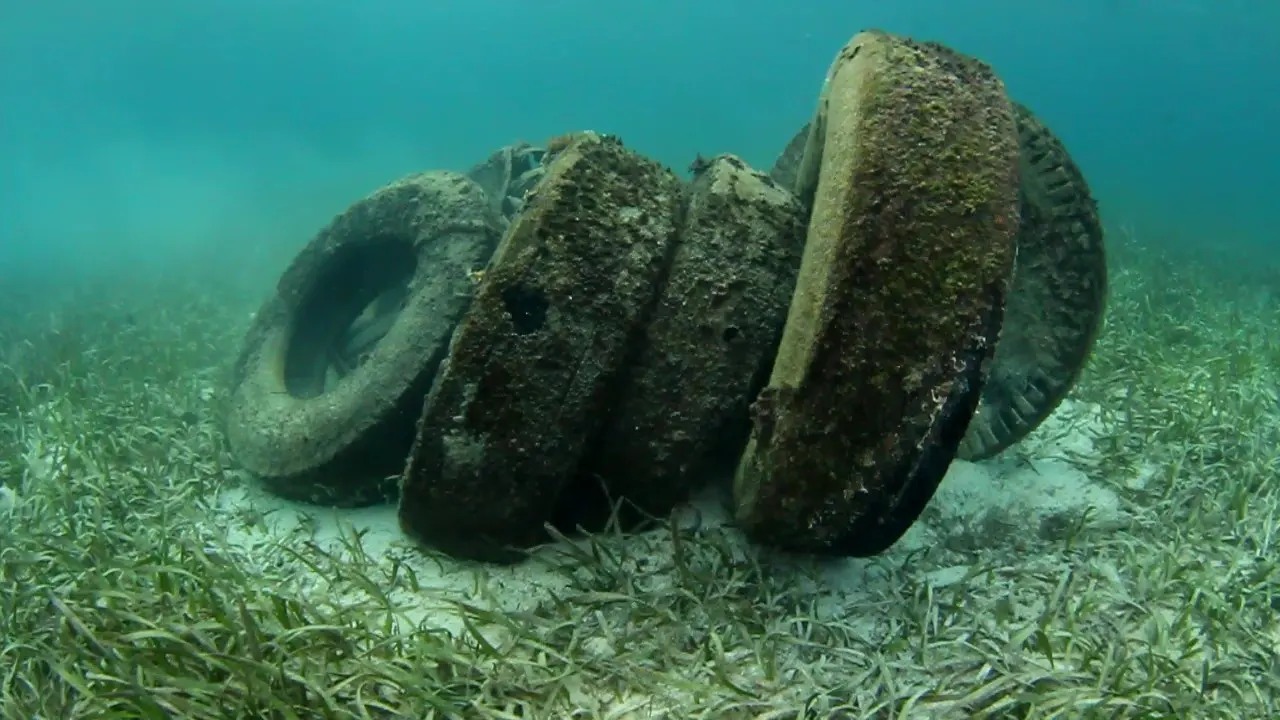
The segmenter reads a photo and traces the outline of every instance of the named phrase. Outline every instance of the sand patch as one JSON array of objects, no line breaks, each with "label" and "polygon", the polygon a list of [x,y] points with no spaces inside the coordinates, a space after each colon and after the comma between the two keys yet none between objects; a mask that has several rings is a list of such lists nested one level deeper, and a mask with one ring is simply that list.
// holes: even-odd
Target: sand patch
[{"label": "sand patch", "polygon": [[[1093,451],[1089,435],[1097,421],[1095,408],[1067,405],[1011,456],[975,463],[956,460],[923,517],[892,550],[876,558],[832,560],[782,556],[754,547],[732,528],[723,495],[709,491],[677,515],[681,527],[726,528],[732,553],[761,555],[778,572],[793,571],[818,595],[816,609],[838,614],[851,605],[851,596],[884,595],[904,566],[910,569],[918,556],[946,554],[947,561],[920,560],[917,579],[941,588],[962,581],[972,569],[965,557],[995,548],[1015,552],[1026,542],[1063,543],[1081,531],[1123,527],[1128,519],[1114,490],[1091,475],[1087,459]],[[460,629],[456,611],[460,604],[515,615],[533,610],[570,584],[565,564],[582,545],[554,544],[538,549],[530,560],[514,566],[497,566],[457,560],[419,548],[400,532],[394,507],[384,506],[350,510],[310,507],[272,497],[250,482],[221,493],[214,506],[214,516],[234,554],[266,573],[289,577],[304,594],[339,603],[351,587],[323,568],[307,566],[293,550],[307,549],[359,568],[369,577],[385,579],[391,596],[412,624],[451,631]],[[671,567],[671,533],[665,527],[624,538],[628,569],[651,588],[671,581],[661,575]],[[411,572],[413,583],[395,582]]]}]

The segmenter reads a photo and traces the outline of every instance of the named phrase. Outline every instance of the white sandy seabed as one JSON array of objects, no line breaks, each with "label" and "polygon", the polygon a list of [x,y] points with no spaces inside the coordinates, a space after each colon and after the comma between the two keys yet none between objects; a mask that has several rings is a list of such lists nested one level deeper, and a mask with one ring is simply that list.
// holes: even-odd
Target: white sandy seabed
[{"label": "white sandy seabed", "polygon": [[[1016,533],[1036,534],[1044,523],[1073,523],[1086,516],[1090,527],[1123,527],[1128,521],[1117,494],[1107,484],[1090,477],[1079,459],[1093,456],[1092,435],[1097,426],[1097,408],[1067,402],[1031,437],[1005,456],[977,463],[955,460],[924,516],[892,549],[877,558],[841,560],[822,564],[817,591],[845,606],[853,596],[875,590],[869,583],[886,582],[885,563],[902,564],[903,557],[963,532],[980,534],[1003,522]],[[459,630],[456,613],[439,611],[453,602],[464,602],[503,612],[529,611],[567,581],[550,563],[527,562],[513,566],[481,565],[423,553],[400,532],[392,505],[342,511],[304,506],[270,496],[250,482],[223,492],[214,505],[214,528],[225,535],[232,554],[279,577],[282,561],[281,543],[310,543],[338,558],[350,553],[351,539],[357,537],[366,557],[390,567],[393,562],[409,563],[417,576],[421,598],[398,597],[411,610],[405,619],[417,625]],[[335,600],[328,580],[301,563],[287,569],[302,592]],[[627,538],[631,556],[670,551],[669,530],[658,529]],[[704,528],[729,523],[722,499],[709,497],[696,500],[690,512]],[[970,569],[966,566],[922,568],[925,582],[944,587],[962,579]],[[735,533],[735,551],[752,552],[751,544]]]}]

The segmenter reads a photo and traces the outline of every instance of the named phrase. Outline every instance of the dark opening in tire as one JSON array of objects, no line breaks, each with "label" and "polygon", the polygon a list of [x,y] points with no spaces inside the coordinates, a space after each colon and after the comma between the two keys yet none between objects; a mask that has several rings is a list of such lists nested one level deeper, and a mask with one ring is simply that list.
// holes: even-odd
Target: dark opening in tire
[{"label": "dark opening in tire", "polygon": [[303,299],[285,357],[284,382],[289,394],[299,398],[310,398],[323,394],[363,364],[394,323],[409,298],[410,284],[416,271],[417,259],[410,237],[390,235],[372,238],[367,244],[341,247],[323,271],[310,295]]}]

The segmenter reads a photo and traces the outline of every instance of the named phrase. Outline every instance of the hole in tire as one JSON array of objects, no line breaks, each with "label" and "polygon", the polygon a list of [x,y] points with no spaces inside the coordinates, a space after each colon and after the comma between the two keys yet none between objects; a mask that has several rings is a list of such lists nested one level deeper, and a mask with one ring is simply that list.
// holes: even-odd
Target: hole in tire
[{"label": "hole in tire", "polygon": [[502,292],[502,298],[505,308],[511,319],[513,328],[517,334],[526,335],[535,332],[544,326],[549,306],[549,301],[540,291],[523,286],[507,287]]},{"label": "hole in tire", "polygon": [[300,304],[285,354],[284,377],[286,392],[300,398],[316,397],[329,391],[364,363],[390,329],[409,298],[410,283],[416,271],[417,255],[411,240],[394,236],[380,236],[367,241],[346,245],[330,256],[314,278]]}]

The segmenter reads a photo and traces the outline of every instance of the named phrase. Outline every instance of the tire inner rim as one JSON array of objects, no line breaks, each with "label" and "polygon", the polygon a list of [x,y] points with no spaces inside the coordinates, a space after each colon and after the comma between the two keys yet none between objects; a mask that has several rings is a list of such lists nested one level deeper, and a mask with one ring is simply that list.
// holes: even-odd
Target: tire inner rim
[{"label": "tire inner rim", "polygon": [[411,242],[407,239],[385,236],[342,247],[330,257],[306,291],[297,311],[284,358],[284,378],[286,390],[293,396],[303,398],[315,397],[330,391],[367,362],[396,321],[411,295],[411,285],[416,269],[416,256]]}]

